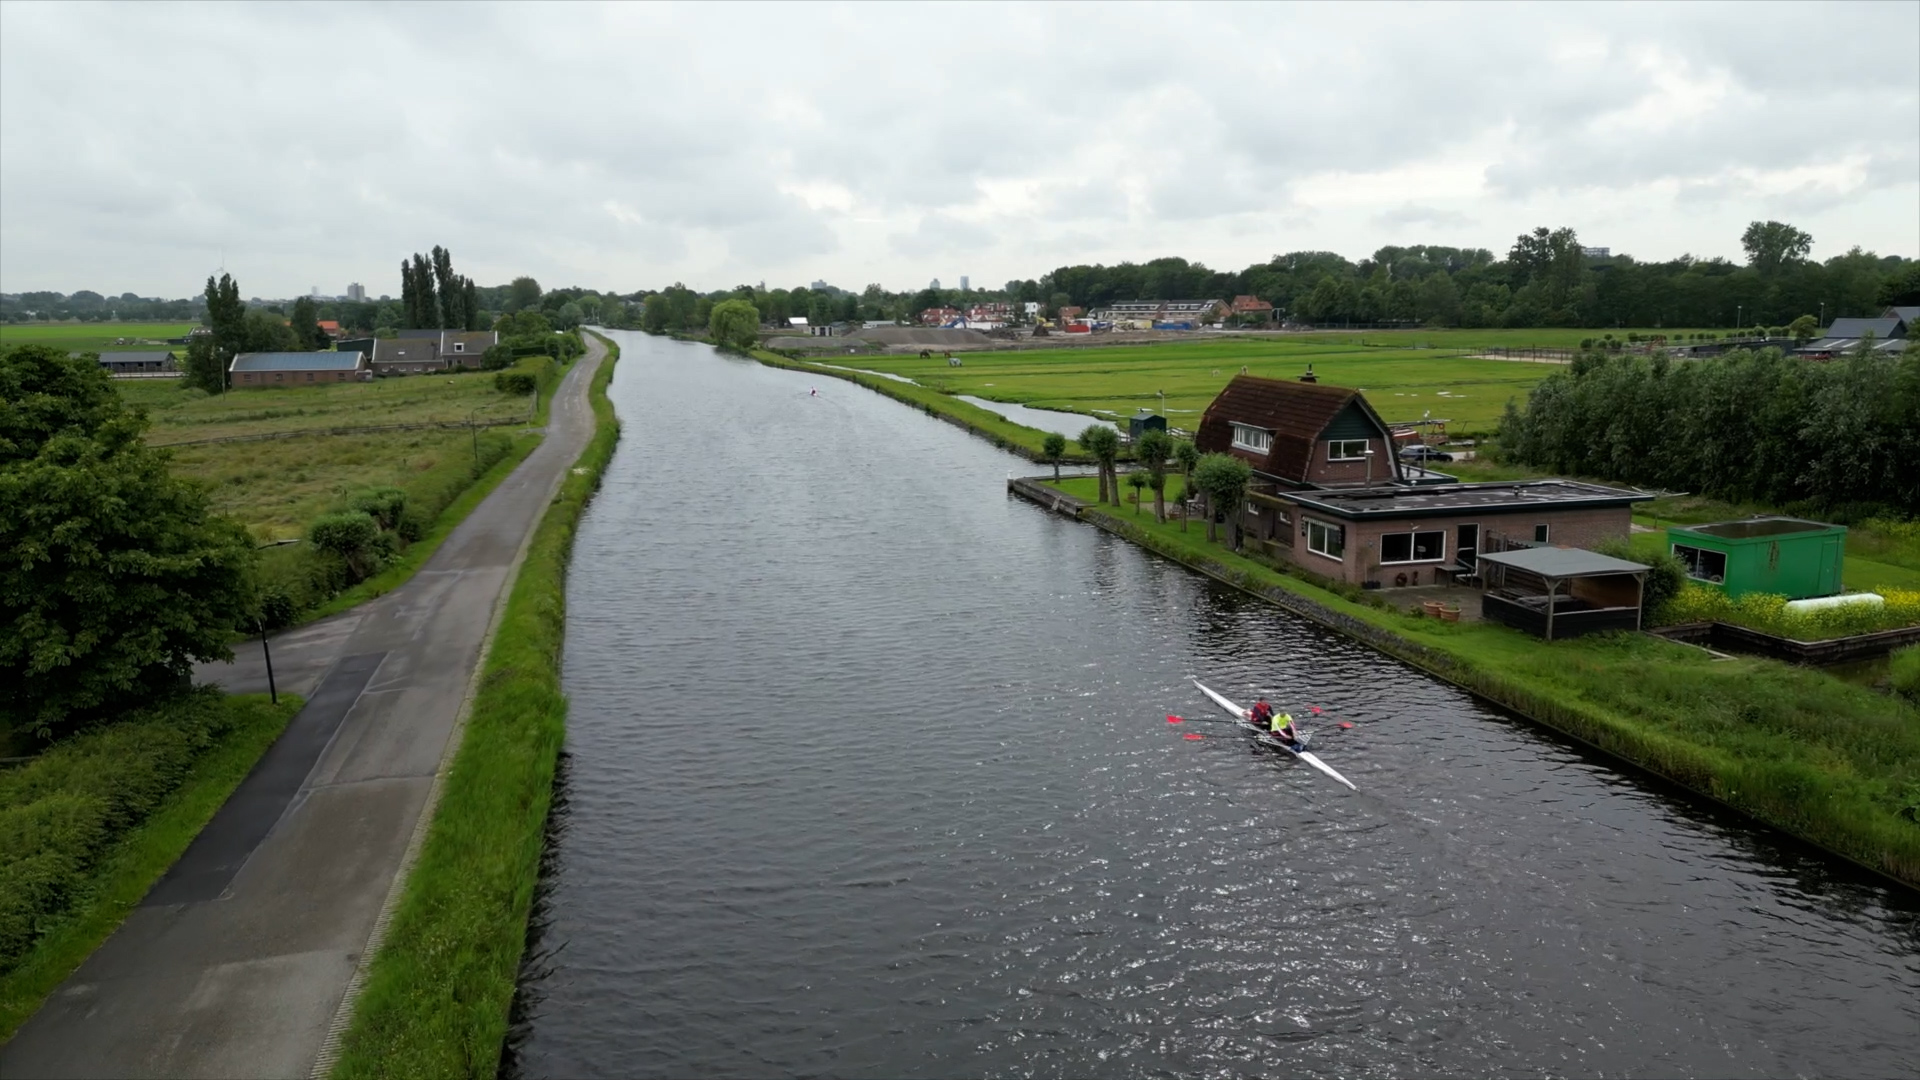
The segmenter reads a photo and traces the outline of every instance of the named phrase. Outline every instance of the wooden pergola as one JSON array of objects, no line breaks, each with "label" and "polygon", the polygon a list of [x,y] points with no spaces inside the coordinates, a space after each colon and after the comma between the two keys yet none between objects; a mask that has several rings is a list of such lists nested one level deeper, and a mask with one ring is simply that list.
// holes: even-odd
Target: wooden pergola
[{"label": "wooden pergola", "polygon": [[1538,547],[1478,554],[1478,564],[1483,581],[1482,617],[1549,640],[1611,630],[1639,630],[1643,619],[1644,581],[1648,566],[1577,548]]}]

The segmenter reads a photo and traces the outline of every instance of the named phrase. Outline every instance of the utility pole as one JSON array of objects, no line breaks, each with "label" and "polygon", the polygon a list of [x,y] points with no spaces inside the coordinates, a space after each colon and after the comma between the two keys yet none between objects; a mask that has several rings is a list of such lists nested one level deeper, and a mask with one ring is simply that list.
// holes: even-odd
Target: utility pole
[{"label": "utility pole", "polygon": [[256,625],[259,631],[269,684],[271,704],[277,705],[277,692],[271,660],[269,644],[263,621],[256,619]]}]

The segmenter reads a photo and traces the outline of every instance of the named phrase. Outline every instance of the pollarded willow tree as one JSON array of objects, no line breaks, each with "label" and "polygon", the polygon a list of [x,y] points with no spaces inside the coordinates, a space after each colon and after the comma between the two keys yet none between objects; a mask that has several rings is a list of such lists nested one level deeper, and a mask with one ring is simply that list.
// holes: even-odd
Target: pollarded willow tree
[{"label": "pollarded willow tree", "polygon": [[1146,483],[1155,493],[1155,515],[1157,521],[1165,522],[1164,493],[1167,475],[1166,469],[1167,459],[1173,454],[1173,441],[1164,431],[1148,430],[1134,444],[1135,459],[1147,468]]},{"label": "pollarded willow tree", "polygon": [[1099,478],[1099,501],[1103,503],[1110,502],[1117,507],[1121,501],[1114,467],[1118,457],[1120,446],[1118,432],[1111,425],[1095,423],[1085,428],[1076,439],[1082,448],[1096,460]]},{"label": "pollarded willow tree", "polygon": [[169,475],[167,454],[144,444],[145,414],[128,410],[97,365],[45,346],[24,346],[0,354],[0,515],[0,595],[7,597],[0,629],[0,720],[51,735],[76,720],[110,711],[180,685],[195,661],[231,658],[230,634],[247,620],[253,608],[253,548],[240,524],[210,514],[206,494],[197,484]]},{"label": "pollarded willow tree", "polygon": [[1209,453],[1200,458],[1194,470],[1192,481],[1207,497],[1208,540],[1215,540],[1215,517],[1224,516],[1230,525],[1229,546],[1237,550],[1240,545],[1239,513],[1251,479],[1251,467],[1244,459],[1225,453]]}]

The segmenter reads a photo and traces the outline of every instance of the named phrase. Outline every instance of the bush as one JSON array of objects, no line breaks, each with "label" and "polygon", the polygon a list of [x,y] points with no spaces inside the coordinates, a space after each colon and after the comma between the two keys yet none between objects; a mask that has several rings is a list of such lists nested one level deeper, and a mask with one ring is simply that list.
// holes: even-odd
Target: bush
[{"label": "bush", "polygon": [[315,519],[308,527],[308,539],[320,552],[334,556],[344,563],[354,581],[361,580],[377,569],[378,561],[374,546],[376,537],[380,535],[378,525],[372,516],[362,511],[351,510],[327,514]]},{"label": "bush", "polygon": [[133,715],[130,719],[65,739],[24,767],[0,773],[0,972],[8,971],[48,928],[64,913],[98,857],[114,839],[146,818],[185,777],[199,755],[236,724],[238,718],[216,689],[200,688]]},{"label": "bush", "polygon": [[1686,566],[1665,547],[1657,553],[1635,552],[1629,539],[1611,538],[1595,545],[1593,550],[1601,554],[1650,566],[1650,570],[1644,579],[1643,610],[1649,617],[1656,614],[1687,585]]},{"label": "bush", "polygon": [[508,344],[501,342],[491,346],[483,352],[481,364],[482,370],[493,371],[501,370],[512,366],[515,356],[513,348]]},{"label": "bush", "polygon": [[406,493],[397,487],[383,487],[364,491],[354,496],[349,503],[351,509],[371,516],[381,530],[394,530],[404,513],[406,505]]},{"label": "bush", "polygon": [[1889,662],[1890,681],[1894,690],[1920,704],[1920,644],[1897,650],[1891,654]]},{"label": "bush", "polygon": [[502,371],[495,375],[495,389],[512,396],[523,396],[534,392],[538,387],[538,380],[533,374],[520,371]]}]

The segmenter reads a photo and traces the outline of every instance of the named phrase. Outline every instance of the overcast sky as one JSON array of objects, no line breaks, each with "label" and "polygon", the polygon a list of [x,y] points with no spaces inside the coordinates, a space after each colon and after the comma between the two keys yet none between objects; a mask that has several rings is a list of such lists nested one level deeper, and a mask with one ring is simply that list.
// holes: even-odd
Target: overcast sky
[{"label": "overcast sky", "polygon": [[1571,225],[1585,242],[1646,259],[1740,254],[1737,237],[1751,219],[1784,219],[1812,232],[1820,259],[1858,245],[1885,254],[1920,255],[1920,2],[1449,6],[819,5],[49,5],[0,2],[0,289],[189,295],[223,262],[249,296],[344,292],[349,280],[397,296],[402,257],[441,243],[483,285],[531,272],[543,283],[631,291],[681,281],[703,290],[750,282],[903,288],[1036,277],[1061,264],[1180,255],[1233,271],[1282,251],[1323,248],[1357,259],[1390,242],[1506,248],[1526,228]]}]

